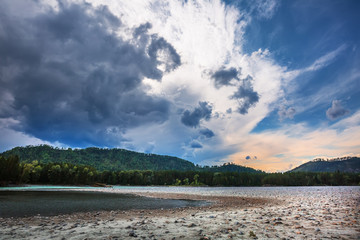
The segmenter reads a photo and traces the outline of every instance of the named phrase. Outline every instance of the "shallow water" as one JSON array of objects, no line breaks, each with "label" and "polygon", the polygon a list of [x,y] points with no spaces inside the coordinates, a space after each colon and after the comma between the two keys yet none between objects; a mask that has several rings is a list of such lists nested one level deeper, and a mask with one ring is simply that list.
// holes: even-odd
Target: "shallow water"
[{"label": "shallow water", "polygon": [[67,191],[63,189],[55,188],[37,188],[37,191],[26,189],[17,188],[10,191],[0,191],[0,217],[21,217],[39,215],[46,216],[50,216],[62,214],[70,214],[76,212],[104,211],[117,210],[142,209],[157,209],[161,208],[165,209],[174,208],[194,206],[202,206],[208,204],[203,201],[180,200],[160,199],[142,197],[128,194],[96,192],[78,191]]}]

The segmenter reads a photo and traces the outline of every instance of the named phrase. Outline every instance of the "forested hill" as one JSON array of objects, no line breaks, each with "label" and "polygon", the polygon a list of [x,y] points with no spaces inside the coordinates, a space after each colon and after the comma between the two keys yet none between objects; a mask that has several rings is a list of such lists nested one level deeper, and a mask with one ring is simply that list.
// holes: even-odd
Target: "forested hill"
[{"label": "forested hill", "polygon": [[142,153],[140,153],[123,149],[102,149],[93,147],[84,149],[70,149],[72,148],[64,149],[54,148],[47,145],[38,146],[16,147],[1,154],[3,156],[7,157],[13,155],[18,155],[21,162],[25,162],[29,163],[36,160],[42,163],[57,162],[64,162],[79,165],[79,164],[91,166],[100,171],[107,170],[111,171],[128,170],[177,170],[184,171],[197,169],[193,163],[176,157]]},{"label": "forested hill", "polygon": [[346,172],[359,173],[360,171],[360,158],[358,157],[346,157],[342,158],[337,158],[328,160],[320,159],[316,159],[314,160],[301,165],[291,170],[290,172],[337,172],[335,171]]},{"label": "forested hill", "polygon": [[110,171],[133,170],[151,170],[155,171],[160,170],[197,171],[224,172],[262,172],[251,168],[250,168],[228,163],[221,166],[203,167],[195,166],[192,162],[182,159],[176,157],[142,153],[121,149],[102,149],[93,147],[84,149],[62,149],[56,148],[46,145],[37,146],[17,147],[0,154],[5,157],[15,155],[19,156],[21,162],[31,163],[31,162],[36,160],[41,163],[58,162],[71,163],[77,165],[81,164],[94,167],[99,171],[109,170]]},{"label": "forested hill", "polygon": [[253,173],[258,172],[256,173],[260,173],[264,172],[260,170],[256,170],[252,168],[243,166],[237,165],[233,163],[226,163],[220,166],[214,166],[210,167],[206,166],[201,168],[202,170],[212,172],[230,172],[245,173],[243,172]]}]

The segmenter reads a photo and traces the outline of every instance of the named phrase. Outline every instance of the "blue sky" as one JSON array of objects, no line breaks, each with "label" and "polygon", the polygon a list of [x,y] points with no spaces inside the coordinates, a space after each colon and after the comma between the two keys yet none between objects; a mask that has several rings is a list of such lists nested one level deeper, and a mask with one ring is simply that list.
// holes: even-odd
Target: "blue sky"
[{"label": "blue sky", "polygon": [[360,2],[347,0],[291,1],[259,0],[255,1],[157,1],[107,1],[91,0],[45,1],[5,0],[0,2],[0,135],[0,152],[22,145],[50,144],[54,146],[82,148],[91,146],[124,148],[138,151],[177,156],[202,165],[210,165],[232,162],[268,171],[284,171],[318,157],[358,156],[360,152],[360,35],[358,31]]}]

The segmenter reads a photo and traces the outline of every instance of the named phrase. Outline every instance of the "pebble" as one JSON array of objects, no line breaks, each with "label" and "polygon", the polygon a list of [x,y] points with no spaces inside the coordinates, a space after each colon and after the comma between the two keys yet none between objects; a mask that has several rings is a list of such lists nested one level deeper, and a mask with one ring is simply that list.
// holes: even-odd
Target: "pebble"
[{"label": "pebble", "polygon": [[129,236],[132,237],[137,237],[137,235],[133,230],[129,232]]}]

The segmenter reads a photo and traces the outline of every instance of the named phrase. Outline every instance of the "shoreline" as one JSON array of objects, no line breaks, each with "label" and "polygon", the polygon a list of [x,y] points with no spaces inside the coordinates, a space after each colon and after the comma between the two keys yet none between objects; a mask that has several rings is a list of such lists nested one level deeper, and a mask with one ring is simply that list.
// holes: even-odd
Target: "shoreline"
[{"label": "shoreline", "polygon": [[[191,206],[171,208],[163,209],[164,208],[152,209],[141,209],[119,210],[113,210],[109,211],[105,210],[85,212],[76,212],[68,214],[62,214],[51,216],[43,216],[39,215],[22,217],[0,217],[0,223],[5,222],[11,225],[15,225],[20,221],[26,223],[37,223],[43,220],[60,220],[64,218],[73,221],[83,220],[92,221],[96,219],[100,219],[105,220],[109,218],[125,219],[129,216],[136,217],[140,217],[145,215],[160,216],[169,216],[169,214],[185,214],[196,211],[196,212],[203,211],[211,211],[215,212],[236,209],[251,208],[269,205],[279,205],[285,201],[276,201],[273,199],[260,198],[244,197],[212,196],[206,196],[190,194],[159,193],[151,193],[135,192],[133,193],[125,193],[128,194],[150,198],[182,200],[199,201],[205,201],[209,203],[209,205],[201,206]],[[110,193],[109,191],[76,189],[66,189],[66,191],[85,191]],[[123,193],[111,192],[114,194],[125,194]]]}]

